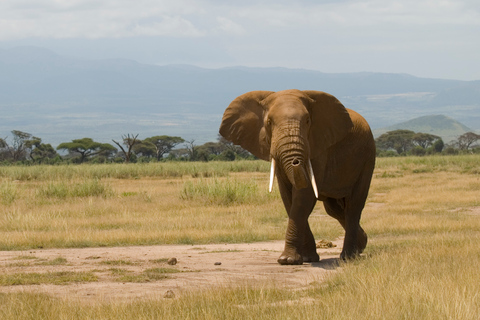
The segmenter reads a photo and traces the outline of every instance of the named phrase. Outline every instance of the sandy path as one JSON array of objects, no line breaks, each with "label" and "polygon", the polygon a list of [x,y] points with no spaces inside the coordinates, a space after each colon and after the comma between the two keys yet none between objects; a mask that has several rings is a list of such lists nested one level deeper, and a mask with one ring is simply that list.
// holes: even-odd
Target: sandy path
[{"label": "sandy path", "polygon": [[[244,244],[182,245],[169,245],[68,249],[54,249],[19,251],[0,251],[0,272],[7,274],[34,272],[40,273],[64,271],[82,272],[93,272],[98,278],[98,282],[78,283],[55,285],[48,284],[0,286],[0,292],[44,292],[57,296],[89,301],[163,297],[169,291],[178,296],[187,291],[214,288],[220,286],[230,286],[249,283],[291,288],[303,288],[310,283],[322,280],[337,269],[338,256],[341,250],[342,239],[334,242],[338,247],[327,249],[317,249],[322,259],[317,263],[306,263],[300,266],[281,266],[276,261],[283,248],[283,241],[278,241]],[[182,272],[168,274],[168,278],[139,283],[135,282],[123,282],[113,273],[112,269],[121,269],[131,275],[138,275],[150,268],[172,268]],[[46,265],[47,262],[59,257],[63,257],[67,261],[59,265]],[[179,261],[173,266],[157,259],[167,259],[173,257]]]}]

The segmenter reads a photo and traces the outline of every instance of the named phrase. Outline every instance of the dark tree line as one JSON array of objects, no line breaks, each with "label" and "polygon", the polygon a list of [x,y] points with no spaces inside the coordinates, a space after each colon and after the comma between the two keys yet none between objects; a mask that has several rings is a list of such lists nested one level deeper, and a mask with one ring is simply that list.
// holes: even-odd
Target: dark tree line
[{"label": "dark tree line", "polygon": [[[118,149],[111,144],[97,142],[90,138],[75,139],[69,142],[63,142],[55,149],[49,144],[43,143],[41,138],[25,132],[13,130],[11,138],[0,138],[0,162],[7,163],[16,163],[20,162],[33,164],[40,163],[52,164],[65,162],[72,163],[97,162],[97,163],[118,162],[185,161],[212,161],[216,160],[231,161],[238,159],[255,159],[250,153],[219,136],[217,142],[208,142],[202,145],[197,145],[194,140],[187,141],[180,137],[166,135],[149,137],[142,140],[136,135],[131,134],[123,135],[119,141],[112,140]],[[472,153],[480,153],[480,135],[469,131],[446,145],[439,136],[425,133],[418,133],[408,130],[395,130],[383,134],[376,139],[377,153],[380,156],[441,154]]]},{"label": "dark tree line", "polygon": [[[49,144],[43,143],[41,139],[25,132],[13,130],[11,139],[0,138],[0,161],[4,163],[44,163],[51,164],[65,162],[75,163],[94,162],[98,163],[113,162],[125,162],[176,161],[201,161],[247,159],[254,159],[252,155],[240,147],[236,146],[219,136],[218,142],[208,142],[202,145],[197,145],[194,140],[186,141],[180,137],[163,135],[150,137],[142,140],[136,135],[131,134],[123,135],[119,141],[112,140],[118,149],[113,144],[97,142],[90,138],[75,139],[69,142],[64,142],[58,145],[56,149]],[[58,151],[62,152],[61,156]]]},{"label": "dark tree line", "polygon": [[382,156],[411,155],[421,156],[427,154],[450,154],[472,152],[480,152],[480,147],[477,143],[480,139],[480,135],[476,134],[472,132],[468,132],[460,136],[454,141],[447,145],[444,142],[440,137],[432,134],[424,133],[415,133],[414,131],[401,129],[387,132],[383,134],[376,139],[377,155]]}]

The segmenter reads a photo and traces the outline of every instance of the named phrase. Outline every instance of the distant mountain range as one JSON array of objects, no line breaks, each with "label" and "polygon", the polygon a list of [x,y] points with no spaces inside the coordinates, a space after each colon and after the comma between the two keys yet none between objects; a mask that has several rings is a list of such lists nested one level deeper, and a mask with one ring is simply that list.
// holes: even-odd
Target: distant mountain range
[{"label": "distant mountain range", "polygon": [[90,137],[102,142],[110,142],[128,133],[140,134],[139,139],[155,135],[177,135],[189,140],[194,139],[199,143],[216,140],[219,125],[224,110],[235,97],[251,90],[313,89],[328,92],[336,96],[344,105],[361,113],[369,122],[372,128],[385,128],[401,122],[424,116],[443,114],[475,130],[480,130],[480,81],[464,81],[420,78],[405,74],[357,73],[334,74],[302,69],[233,67],[216,69],[207,69],[184,65],[159,66],[142,64],[128,60],[86,60],[58,55],[48,50],[35,47],[19,47],[0,51],[0,137],[10,136],[10,130],[19,130],[31,133],[54,145],[77,138]]}]

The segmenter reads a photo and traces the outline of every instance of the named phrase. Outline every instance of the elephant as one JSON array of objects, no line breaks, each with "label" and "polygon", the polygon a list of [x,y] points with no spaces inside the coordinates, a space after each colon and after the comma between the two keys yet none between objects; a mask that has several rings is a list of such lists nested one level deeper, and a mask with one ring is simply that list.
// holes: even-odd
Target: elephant
[{"label": "elephant", "polygon": [[275,92],[271,91],[251,91],[239,96],[231,102],[224,112],[219,131],[224,138],[244,148],[258,158],[271,162],[269,191],[272,190],[274,178],[277,177],[280,194],[288,216],[288,223],[285,239],[285,249],[277,261],[282,265],[297,265],[306,262],[318,262],[320,258],[316,250],[315,240],[309,225],[308,219],[318,200],[323,202],[326,213],[337,220],[346,232],[340,258],[344,260],[353,259],[362,253],[367,244],[367,235],[360,225],[360,219],[367,197],[375,164],[376,147],[371,130],[365,119],[355,111],[345,108],[337,98],[325,92],[309,90],[303,91],[293,89]]}]

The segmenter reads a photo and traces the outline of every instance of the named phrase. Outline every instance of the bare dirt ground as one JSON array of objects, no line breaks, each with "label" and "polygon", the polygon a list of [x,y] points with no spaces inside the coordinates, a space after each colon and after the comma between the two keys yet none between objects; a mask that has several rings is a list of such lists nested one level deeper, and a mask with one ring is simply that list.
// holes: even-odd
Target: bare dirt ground
[{"label": "bare dirt ground", "polygon": [[[98,277],[98,281],[57,285],[52,284],[0,286],[0,292],[35,292],[46,293],[59,297],[76,299],[87,302],[131,299],[177,297],[188,291],[249,284],[270,285],[294,289],[303,288],[313,282],[320,282],[338,269],[338,259],[343,239],[333,242],[337,247],[317,249],[321,257],[321,261],[317,263],[307,263],[297,266],[281,266],[276,261],[283,249],[284,241],[278,241],[244,244],[180,245],[139,246],[72,249],[50,249],[19,251],[0,251],[0,271],[3,275],[23,273],[48,273],[68,271],[73,272],[91,272]],[[134,282],[122,280],[115,273],[120,271],[129,275],[140,275],[150,268],[163,268],[176,269],[177,273],[167,273],[164,279],[149,279],[145,282]],[[175,257],[178,262],[174,265],[170,265],[164,260]],[[57,258],[61,258],[60,264],[48,265]]]}]

